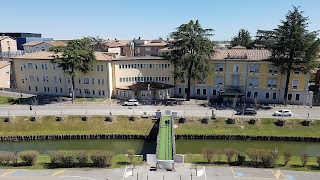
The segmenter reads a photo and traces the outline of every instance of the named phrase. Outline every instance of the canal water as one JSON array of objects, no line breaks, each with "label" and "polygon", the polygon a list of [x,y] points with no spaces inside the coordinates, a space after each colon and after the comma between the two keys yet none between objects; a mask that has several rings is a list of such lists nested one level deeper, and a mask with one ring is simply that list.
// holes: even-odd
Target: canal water
[{"label": "canal water", "polygon": [[[128,149],[134,149],[137,154],[155,153],[156,145],[155,140],[127,139],[84,139],[80,140],[49,140],[27,141],[6,141],[0,142],[0,151],[13,151],[36,150],[43,154],[51,150],[109,150],[114,152],[117,154],[122,154],[126,153]],[[191,153],[195,153],[200,154],[203,148],[213,148],[222,152],[224,149],[231,148],[236,149],[240,152],[246,152],[247,148],[267,149],[274,150],[276,147],[282,155],[283,152],[289,152],[293,155],[300,155],[304,153],[314,156],[320,155],[320,143],[310,142],[266,141],[254,141],[232,140],[209,140],[197,139],[187,140],[176,140],[176,153],[180,154]]]}]

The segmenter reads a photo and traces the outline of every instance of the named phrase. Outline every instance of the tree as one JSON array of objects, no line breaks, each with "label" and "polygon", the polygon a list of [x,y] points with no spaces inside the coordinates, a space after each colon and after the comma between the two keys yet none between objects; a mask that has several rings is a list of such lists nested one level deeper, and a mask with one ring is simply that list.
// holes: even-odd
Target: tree
[{"label": "tree", "polygon": [[231,41],[231,46],[236,46],[238,45],[243,46],[247,48],[251,48],[252,43],[252,39],[251,38],[250,33],[249,31],[244,29],[240,29],[237,36],[233,37]]},{"label": "tree", "polygon": [[316,39],[318,34],[318,31],[309,32],[306,28],[308,27],[308,17],[303,17],[303,12],[299,10],[299,7],[294,7],[293,5],[293,10],[288,12],[285,18],[277,28],[271,31],[259,31],[261,36],[259,39],[261,44],[263,45],[271,51],[271,55],[269,59],[275,66],[277,66],[281,73],[286,75],[284,98],[284,104],[287,104],[288,89],[289,85],[290,77],[292,70],[297,71],[303,73],[307,73],[316,65],[315,60],[317,56],[317,52],[319,51],[320,40]]},{"label": "tree", "polygon": [[86,74],[92,70],[92,66],[91,65],[95,64],[97,62],[90,39],[88,38],[84,38],[82,39],[72,40],[68,42],[67,46],[63,47],[51,48],[50,50],[54,52],[52,63],[54,63],[58,65],[58,67],[62,69],[63,71],[71,76],[72,86],[72,102],[74,102],[75,96],[74,97],[75,81],[76,76],[77,77],[78,73],[81,73]]},{"label": "tree", "polygon": [[194,22],[192,20],[187,24],[183,24],[178,27],[176,31],[171,33],[170,36],[174,41],[170,41],[168,45],[170,50],[162,56],[165,58],[171,60],[175,68],[174,73],[175,78],[187,78],[187,86],[186,101],[190,100],[190,95],[191,81],[196,79],[201,80],[205,79],[211,72],[212,66],[209,61],[214,52],[213,49],[213,42],[209,39],[213,34],[210,33],[214,30],[212,29],[203,29],[200,24],[198,20]]},{"label": "tree", "polygon": [[210,163],[212,158],[213,158],[214,154],[215,154],[215,150],[211,148],[205,148],[203,149],[202,150],[202,155],[204,159],[206,159],[208,163]]},{"label": "tree", "polygon": [[92,37],[89,36],[88,38],[91,40],[91,44],[93,48],[94,51],[103,52],[107,52],[108,50],[108,46],[106,44],[104,39],[99,37],[100,36]]}]

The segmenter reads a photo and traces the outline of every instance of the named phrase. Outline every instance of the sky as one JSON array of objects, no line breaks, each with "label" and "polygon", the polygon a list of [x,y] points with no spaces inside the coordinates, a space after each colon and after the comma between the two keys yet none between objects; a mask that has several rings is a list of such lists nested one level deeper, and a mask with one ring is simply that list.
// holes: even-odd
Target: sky
[{"label": "sky", "polygon": [[156,39],[160,37],[165,38],[179,26],[192,20],[198,20],[203,28],[209,28],[214,29],[214,35],[211,39],[216,41],[225,40],[231,40],[241,28],[246,29],[250,32],[251,36],[255,36],[257,29],[268,30],[276,28],[280,21],[285,19],[285,15],[292,9],[292,5],[296,6],[300,6],[300,10],[304,11],[304,16],[309,17],[310,24],[308,30],[312,31],[316,30],[320,30],[320,0],[13,0],[2,0],[0,14],[1,19],[0,32],[26,32],[41,33],[43,37],[54,38],[55,40],[64,39],[74,39],[89,36],[98,36],[105,39],[131,39],[141,37],[141,39]]}]

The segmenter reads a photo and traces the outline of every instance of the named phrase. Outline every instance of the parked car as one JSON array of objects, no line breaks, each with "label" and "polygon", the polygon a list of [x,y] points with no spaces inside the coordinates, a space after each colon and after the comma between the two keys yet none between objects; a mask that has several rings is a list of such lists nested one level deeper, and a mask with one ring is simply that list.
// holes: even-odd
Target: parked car
[{"label": "parked car", "polygon": [[291,110],[285,109],[280,109],[282,110],[275,111],[273,114],[273,116],[292,116],[292,114]]},{"label": "parked car", "polygon": [[236,114],[239,115],[256,115],[257,113],[257,111],[253,108],[246,108],[243,110],[238,110]]},{"label": "parked car", "polygon": [[123,104],[125,106],[138,106],[139,104],[137,100],[135,99],[128,99],[130,100],[126,100]]}]

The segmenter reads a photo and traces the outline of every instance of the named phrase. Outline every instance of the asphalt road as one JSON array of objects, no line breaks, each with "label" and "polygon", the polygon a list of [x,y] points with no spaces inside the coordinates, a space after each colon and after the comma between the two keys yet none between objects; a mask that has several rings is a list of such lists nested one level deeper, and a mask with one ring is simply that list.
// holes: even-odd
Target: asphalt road
[{"label": "asphalt road", "polygon": [[[0,116],[8,116],[9,112],[13,116],[27,116],[36,114],[39,115],[59,115],[62,111],[62,114],[67,115],[109,115],[111,111],[112,115],[141,115],[145,112],[150,115],[153,115],[155,111],[160,110],[162,111],[167,110],[176,111],[178,114],[178,116],[211,116],[213,110],[217,117],[228,117],[232,116],[233,111],[230,109],[225,109],[217,110],[216,108],[208,107],[204,107],[196,104],[168,106],[160,105],[159,106],[143,105],[131,107],[123,106],[113,103],[80,103],[72,104],[69,102],[65,102],[60,105],[59,103],[33,106],[31,111],[29,105],[0,105]],[[308,112],[310,115],[310,119],[320,119],[320,107],[316,107],[310,108],[303,106],[291,106],[291,105],[285,108],[290,109],[293,114],[291,117],[284,117],[287,118],[292,118],[307,119]],[[263,118],[272,117],[273,111],[281,109],[284,107],[276,106],[269,110],[258,110],[257,118]],[[249,116],[242,116],[234,115],[237,117],[251,117]]]},{"label": "asphalt road", "polygon": [[219,166],[200,166],[194,167],[194,165],[186,164],[175,164],[175,170],[173,171],[160,170],[154,171],[150,171],[148,165],[138,166],[134,168],[127,167],[118,169],[88,169],[84,168],[80,169],[53,169],[45,170],[5,169],[0,169],[0,180],[13,180],[17,179],[30,180],[74,180],[78,179],[91,180],[254,180],[264,179],[273,180],[316,180],[320,179],[320,174],[317,172],[313,172],[293,171],[273,169],[250,168]]}]

